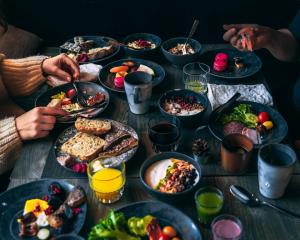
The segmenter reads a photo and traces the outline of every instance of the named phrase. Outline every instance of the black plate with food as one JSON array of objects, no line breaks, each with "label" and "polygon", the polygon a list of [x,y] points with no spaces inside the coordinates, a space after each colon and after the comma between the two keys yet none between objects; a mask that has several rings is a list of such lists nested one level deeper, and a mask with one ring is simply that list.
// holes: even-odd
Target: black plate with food
[{"label": "black plate with food", "polygon": [[58,107],[70,113],[70,116],[60,117],[59,116],[58,121],[64,123],[73,123],[79,115],[80,116],[90,118],[96,116],[102,112],[106,109],[109,103],[109,94],[103,87],[98,84],[89,82],[77,82],[76,84],[78,88],[84,95],[88,100],[89,108],[83,108],[77,101],[76,91],[71,83],[69,83],[52,88],[38,96],[35,103],[35,107],[42,106],[47,106]]},{"label": "black plate with food", "polygon": [[77,36],[72,39],[67,40],[65,43],[60,46],[60,52],[65,53],[70,57],[76,61],[81,64],[88,63],[100,63],[105,61],[111,58],[117,54],[120,50],[120,45],[116,44],[116,40],[112,38],[103,36]]},{"label": "black plate with food", "polygon": [[261,144],[274,143],[278,143],[282,141],[288,132],[288,126],[285,120],[278,111],[266,105],[258,103],[247,101],[237,101],[228,109],[224,110],[224,112],[219,115],[216,112],[218,108],[213,111],[210,117],[208,126],[211,132],[217,139],[222,140],[224,136],[229,134],[238,133],[245,135],[250,138],[253,142],[255,147],[259,147]]},{"label": "black plate with food", "polygon": [[153,86],[157,86],[159,84],[164,80],[165,76],[165,70],[158,64],[151,61],[141,59],[131,58],[129,59],[124,59],[113,62],[103,67],[100,71],[99,76],[99,80],[102,85],[107,88],[111,90],[116,92],[125,93],[124,82],[125,75],[131,72],[138,71],[142,71],[152,75]]},{"label": "black plate with food", "polygon": [[138,148],[138,136],[134,129],[129,126],[110,119],[92,119],[78,118],[75,123],[75,126],[71,126],[61,133],[54,144],[55,156],[59,164],[68,170],[78,173],[86,174],[87,167],[87,163],[97,158],[102,159],[117,165],[123,162],[125,162],[132,158]]},{"label": "black plate with food", "polygon": [[[55,180],[45,179],[32,182],[16,187],[5,192],[0,195],[1,206],[0,209],[0,221],[1,225],[0,232],[1,239],[24,239],[28,240],[43,239],[48,239],[66,233],[78,234],[83,226],[86,218],[87,210],[86,196],[84,191],[81,187],[72,185],[60,180]],[[48,238],[41,238],[48,236]]]},{"label": "black plate with food", "polygon": [[262,67],[262,63],[259,57],[255,53],[251,52],[242,52],[235,49],[215,49],[217,50],[212,50],[205,53],[201,55],[200,60],[204,63],[210,66],[210,74],[216,77],[224,78],[229,79],[237,79],[249,77],[257,73]]},{"label": "black plate with food", "polygon": [[144,202],[139,202],[127,205],[115,211],[110,211],[105,218],[101,219],[97,225],[93,227],[89,235],[89,240],[95,240],[100,239],[105,236],[104,234],[108,232],[112,235],[115,234],[106,229],[121,229],[122,238],[119,234],[119,239],[141,239],[145,240],[152,239],[167,239],[190,240],[201,240],[202,238],[200,231],[192,220],[182,212],[171,206],[162,202],[156,201],[146,201]]}]

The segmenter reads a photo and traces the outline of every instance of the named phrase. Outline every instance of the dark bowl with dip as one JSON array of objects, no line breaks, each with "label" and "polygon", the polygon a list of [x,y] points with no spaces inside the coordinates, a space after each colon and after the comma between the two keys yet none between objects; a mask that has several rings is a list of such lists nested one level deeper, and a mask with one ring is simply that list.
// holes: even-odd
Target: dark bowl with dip
[{"label": "dark bowl with dip", "polygon": [[[199,187],[201,178],[201,168],[199,164],[192,158],[184,154],[176,152],[166,152],[155,155],[154,155],[147,159],[143,164],[140,169],[140,171],[139,176],[141,181],[147,192],[156,198],[162,201],[169,202],[179,201],[184,199],[190,196],[192,196],[196,189]],[[146,175],[147,169],[155,163],[159,161],[172,159],[173,158],[185,161],[193,165],[197,173],[197,175],[194,185],[189,188],[181,192],[173,193],[167,193],[161,192],[149,186],[146,180]]]}]

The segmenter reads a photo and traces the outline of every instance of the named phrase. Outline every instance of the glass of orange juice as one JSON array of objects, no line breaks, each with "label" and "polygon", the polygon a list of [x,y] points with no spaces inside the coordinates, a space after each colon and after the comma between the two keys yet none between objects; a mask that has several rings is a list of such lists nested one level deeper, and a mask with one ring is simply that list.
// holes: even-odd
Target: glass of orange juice
[{"label": "glass of orange juice", "polygon": [[101,160],[94,160],[88,165],[88,169],[87,171],[89,180],[89,184],[91,188],[94,192],[98,200],[103,203],[111,203],[115,202],[119,200],[123,194],[125,182],[126,181],[125,174],[125,164],[123,163],[117,166],[112,166],[102,165]]}]

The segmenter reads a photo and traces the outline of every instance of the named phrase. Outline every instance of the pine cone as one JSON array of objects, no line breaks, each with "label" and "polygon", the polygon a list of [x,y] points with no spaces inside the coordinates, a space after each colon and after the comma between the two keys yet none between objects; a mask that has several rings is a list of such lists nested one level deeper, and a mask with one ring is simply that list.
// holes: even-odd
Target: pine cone
[{"label": "pine cone", "polygon": [[192,149],[193,153],[198,156],[203,156],[207,154],[208,154],[209,150],[208,142],[206,140],[202,139],[197,139],[193,142]]}]

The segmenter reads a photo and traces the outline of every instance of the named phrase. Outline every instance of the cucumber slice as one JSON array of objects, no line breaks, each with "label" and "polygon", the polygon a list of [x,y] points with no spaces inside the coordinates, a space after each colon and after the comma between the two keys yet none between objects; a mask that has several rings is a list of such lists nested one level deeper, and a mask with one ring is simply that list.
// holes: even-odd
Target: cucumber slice
[{"label": "cucumber slice", "polygon": [[40,240],[46,240],[50,237],[50,233],[49,229],[43,228],[39,230],[37,234],[37,238]]}]

